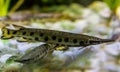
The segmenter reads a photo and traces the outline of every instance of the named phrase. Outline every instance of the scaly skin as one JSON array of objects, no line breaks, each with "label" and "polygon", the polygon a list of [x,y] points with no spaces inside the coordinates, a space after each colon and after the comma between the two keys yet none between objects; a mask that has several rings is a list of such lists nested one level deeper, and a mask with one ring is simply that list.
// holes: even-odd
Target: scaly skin
[{"label": "scaly skin", "polygon": [[45,44],[41,45],[28,52],[24,55],[16,60],[14,61],[26,64],[33,63],[39,61],[39,60],[44,58],[48,55],[52,54],[52,53],[55,49],[55,45],[48,44]]},{"label": "scaly skin", "polygon": [[67,32],[58,31],[52,30],[42,29],[26,28],[18,26],[16,26],[20,28],[17,30],[9,29],[4,27],[3,29],[2,27],[2,30],[3,34],[2,33],[1,39],[9,39],[17,37],[19,39],[16,39],[20,42],[44,42],[50,44],[56,44],[58,46],[75,47],[77,47],[81,46],[85,47],[86,46],[99,44],[108,42],[112,42],[115,40],[107,39],[103,39],[91,36],[80,34],[71,33]]}]

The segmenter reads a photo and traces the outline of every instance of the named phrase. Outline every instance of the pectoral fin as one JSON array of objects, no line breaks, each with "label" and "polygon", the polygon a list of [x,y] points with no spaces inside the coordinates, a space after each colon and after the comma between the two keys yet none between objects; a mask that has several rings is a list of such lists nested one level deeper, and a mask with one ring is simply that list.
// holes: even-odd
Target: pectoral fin
[{"label": "pectoral fin", "polygon": [[25,37],[21,37],[16,40],[19,42],[28,42],[29,40],[29,39]]}]

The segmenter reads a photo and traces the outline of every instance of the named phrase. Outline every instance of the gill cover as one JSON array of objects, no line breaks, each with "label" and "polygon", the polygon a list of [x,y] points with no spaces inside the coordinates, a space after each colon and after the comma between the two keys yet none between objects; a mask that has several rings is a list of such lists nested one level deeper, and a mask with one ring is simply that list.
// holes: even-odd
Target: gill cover
[{"label": "gill cover", "polygon": [[2,32],[1,39],[9,39],[13,38],[13,35],[11,34],[10,33],[9,29],[8,29],[5,27],[4,26],[1,30]]}]

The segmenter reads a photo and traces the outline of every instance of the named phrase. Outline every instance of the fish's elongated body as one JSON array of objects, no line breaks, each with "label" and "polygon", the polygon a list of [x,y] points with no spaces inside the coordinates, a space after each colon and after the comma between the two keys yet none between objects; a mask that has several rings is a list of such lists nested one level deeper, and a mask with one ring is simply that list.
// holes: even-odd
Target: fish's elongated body
[{"label": "fish's elongated body", "polygon": [[16,60],[14,61],[26,64],[27,63],[31,63],[39,61],[39,60],[44,58],[49,54],[53,52],[55,48],[55,45],[46,44],[42,44],[44,45],[41,45],[28,52],[24,55],[23,56]]},{"label": "fish's elongated body", "polygon": [[44,42],[50,44],[55,44],[59,46],[75,47],[81,46],[85,47],[83,46],[94,45],[103,43],[110,42],[114,41],[115,40],[107,39],[103,39],[91,36],[80,34],[71,33],[67,32],[57,31],[53,30],[41,29],[27,28],[21,27],[20,29],[16,30],[5,28],[2,29],[3,35],[2,33],[1,39],[10,39],[16,37],[18,37],[18,42],[19,41],[20,41],[19,39],[22,38],[21,43],[22,41],[31,42]]}]

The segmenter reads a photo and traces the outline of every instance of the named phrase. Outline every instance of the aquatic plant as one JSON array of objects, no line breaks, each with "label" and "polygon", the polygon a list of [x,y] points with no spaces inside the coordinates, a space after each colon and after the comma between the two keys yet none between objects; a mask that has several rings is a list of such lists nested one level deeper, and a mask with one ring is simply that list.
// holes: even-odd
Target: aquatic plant
[{"label": "aquatic plant", "polygon": [[[9,10],[11,0],[0,0],[0,16],[6,16],[8,13],[8,8]],[[11,13],[17,10],[21,5],[24,1],[25,0],[18,0],[16,4],[14,5],[10,11],[10,13]]]},{"label": "aquatic plant", "polygon": [[8,12],[8,8],[10,4],[10,0],[5,0],[7,1],[3,0],[0,0],[0,16],[4,16],[7,15]]},{"label": "aquatic plant", "polygon": [[103,0],[108,6],[113,12],[119,5],[120,7],[120,0]]},{"label": "aquatic plant", "polygon": [[109,19],[108,18],[108,22],[107,25],[110,26],[110,22],[113,21],[114,21],[118,19],[117,14],[117,9],[120,5],[120,0],[103,0],[108,6],[111,10],[111,15]]}]

